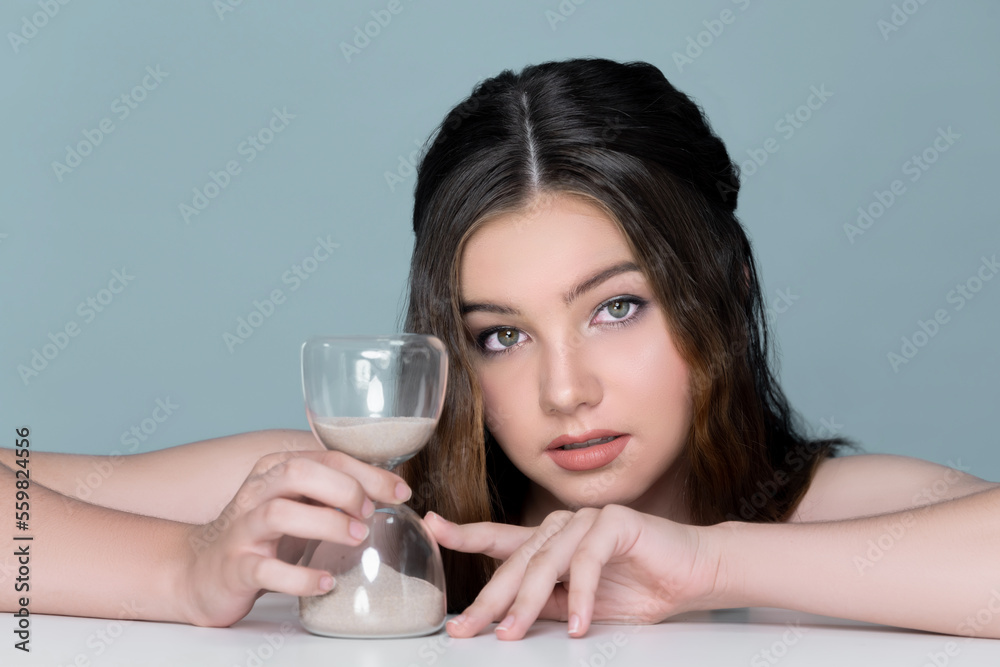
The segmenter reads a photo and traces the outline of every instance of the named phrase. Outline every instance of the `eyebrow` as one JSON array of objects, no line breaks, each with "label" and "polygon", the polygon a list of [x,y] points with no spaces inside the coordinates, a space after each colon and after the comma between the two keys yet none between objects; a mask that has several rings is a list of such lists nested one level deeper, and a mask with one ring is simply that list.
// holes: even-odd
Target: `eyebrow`
[{"label": "eyebrow", "polygon": [[[629,261],[617,264],[604,269],[584,280],[563,295],[563,301],[567,306],[582,295],[619,274],[641,270],[634,262]],[[512,307],[486,302],[474,302],[461,304],[461,312],[463,316],[472,312],[485,312],[513,316],[519,316],[520,312]]]}]

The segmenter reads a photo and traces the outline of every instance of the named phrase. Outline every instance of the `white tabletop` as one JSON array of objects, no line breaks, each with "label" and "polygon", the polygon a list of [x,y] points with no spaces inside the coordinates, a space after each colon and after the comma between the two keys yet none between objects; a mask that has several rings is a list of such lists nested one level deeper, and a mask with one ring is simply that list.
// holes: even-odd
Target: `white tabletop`
[{"label": "white tabletop", "polygon": [[343,640],[311,636],[298,623],[296,598],[271,593],[261,598],[247,617],[230,628],[212,629],[175,624],[37,615],[31,616],[31,655],[13,649],[12,618],[6,614],[5,646],[0,647],[0,665],[75,666],[194,666],[198,665],[256,667],[339,665],[354,667],[449,667],[519,667],[565,665],[572,667],[598,667],[636,665],[712,667],[718,665],[841,667],[882,667],[892,665],[947,667],[1000,666],[1000,640],[970,639],[896,629],[774,609],[738,609],[684,615],[655,626],[593,626],[584,639],[568,639],[564,623],[538,622],[522,642],[502,642],[489,632],[472,639],[452,640],[444,633],[426,637],[391,640]]}]

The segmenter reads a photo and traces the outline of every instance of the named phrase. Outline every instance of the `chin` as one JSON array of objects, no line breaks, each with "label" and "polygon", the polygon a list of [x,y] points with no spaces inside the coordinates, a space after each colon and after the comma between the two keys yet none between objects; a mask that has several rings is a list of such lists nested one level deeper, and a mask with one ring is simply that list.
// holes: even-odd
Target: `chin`
[{"label": "chin", "polygon": [[612,489],[601,489],[598,481],[585,485],[574,493],[565,496],[557,495],[559,499],[567,508],[578,509],[586,507],[599,508],[609,505],[628,505],[636,500],[636,495]]}]

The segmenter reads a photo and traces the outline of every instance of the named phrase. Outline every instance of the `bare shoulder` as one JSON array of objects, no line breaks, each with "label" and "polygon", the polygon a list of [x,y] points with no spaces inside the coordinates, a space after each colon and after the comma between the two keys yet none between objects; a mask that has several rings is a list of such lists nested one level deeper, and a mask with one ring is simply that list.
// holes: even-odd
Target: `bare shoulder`
[{"label": "bare shoulder", "polygon": [[1000,486],[969,474],[960,459],[946,466],[911,457],[883,454],[867,454],[828,459],[822,462],[804,498],[789,522],[828,521],[886,513],[939,502],[968,495]]}]

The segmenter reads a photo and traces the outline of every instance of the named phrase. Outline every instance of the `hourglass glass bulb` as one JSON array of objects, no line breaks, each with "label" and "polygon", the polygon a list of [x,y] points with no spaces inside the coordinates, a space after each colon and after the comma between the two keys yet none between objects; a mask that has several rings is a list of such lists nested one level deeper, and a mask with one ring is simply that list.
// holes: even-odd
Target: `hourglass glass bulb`
[{"label": "hourglass glass bulb", "polygon": [[[442,342],[432,336],[401,334],[397,336],[329,338],[310,339],[302,348],[303,389],[308,419],[315,436],[329,449],[339,451],[372,465],[390,469],[413,456],[431,439],[441,412],[447,379],[447,356]],[[307,567],[328,571],[335,579],[334,589],[324,595],[300,597],[300,620],[305,628],[315,634],[339,637],[398,637],[417,636],[438,631],[443,627],[446,609],[444,573],[436,541],[415,512],[404,505],[376,504],[375,514],[368,520],[369,536],[357,547],[328,542],[310,543],[302,563]]]}]

